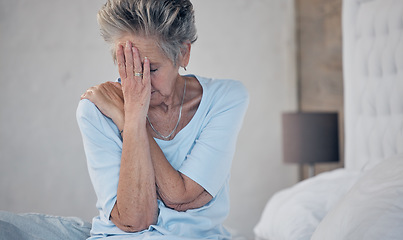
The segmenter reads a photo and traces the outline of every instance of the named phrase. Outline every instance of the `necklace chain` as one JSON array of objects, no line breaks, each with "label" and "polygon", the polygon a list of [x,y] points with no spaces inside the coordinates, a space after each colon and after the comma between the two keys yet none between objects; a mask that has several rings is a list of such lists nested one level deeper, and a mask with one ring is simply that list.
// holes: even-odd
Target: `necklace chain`
[{"label": "necklace chain", "polygon": [[146,117],[149,124],[152,129],[157,135],[165,140],[166,140],[172,136],[172,135],[176,130],[178,126],[181,119],[182,109],[186,92],[186,79],[185,77],[184,89],[181,103],[179,112],[179,116],[176,124],[174,128],[170,134],[166,136],[163,135],[155,129],[150,120],[147,113]]}]

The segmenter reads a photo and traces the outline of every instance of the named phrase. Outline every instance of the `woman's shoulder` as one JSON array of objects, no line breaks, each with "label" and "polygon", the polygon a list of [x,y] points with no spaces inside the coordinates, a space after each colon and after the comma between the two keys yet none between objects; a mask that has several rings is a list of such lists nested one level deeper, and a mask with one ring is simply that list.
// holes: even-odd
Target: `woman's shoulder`
[{"label": "woman's shoulder", "polygon": [[105,137],[119,144],[121,144],[120,136],[119,131],[117,127],[111,119],[102,114],[100,110],[96,106],[94,103],[87,99],[82,99],[79,103],[76,112],[76,117],[78,125],[83,135],[92,136],[91,138],[96,141],[100,141]]},{"label": "woman's shoulder", "polygon": [[80,119],[87,118],[85,119],[97,117],[98,116],[100,112],[97,108],[94,103],[87,99],[81,99],[79,103],[76,111],[76,115],[77,119]]},{"label": "woman's shoulder", "polygon": [[246,89],[244,85],[241,81],[232,79],[227,79],[221,78],[223,79],[216,78],[212,78],[197,76],[195,76],[199,81],[201,84],[207,87],[214,89],[221,90],[230,88],[234,90],[237,89],[241,90],[242,91],[246,91]]},{"label": "woman's shoulder", "polygon": [[96,105],[89,100],[87,99],[81,99],[79,103],[76,112],[76,118],[79,125],[79,126],[84,125],[90,125],[96,128],[100,129],[104,129],[106,125],[110,125],[107,117],[102,114],[100,110],[96,107]]},{"label": "woman's shoulder", "polygon": [[225,99],[229,101],[234,101],[238,100],[248,101],[249,97],[248,91],[244,84],[240,81],[231,79],[226,79],[208,78],[196,76],[203,88],[203,93],[205,97],[216,99],[216,100],[221,99],[221,100]]}]

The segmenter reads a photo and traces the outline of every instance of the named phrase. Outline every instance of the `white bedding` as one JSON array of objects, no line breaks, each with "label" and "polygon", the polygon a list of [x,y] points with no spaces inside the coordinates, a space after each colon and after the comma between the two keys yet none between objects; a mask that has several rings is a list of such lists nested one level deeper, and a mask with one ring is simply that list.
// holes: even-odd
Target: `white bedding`
[{"label": "white bedding", "polygon": [[318,225],[327,213],[347,192],[359,178],[361,172],[354,172],[343,169],[339,169],[329,172],[320,174],[313,178],[303,181],[288,189],[283,190],[275,194],[270,200],[266,206],[259,222],[254,229],[256,239],[287,240],[297,239],[300,240],[309,240]]},{"label": "white bedding", "polygon": [[342,169],[322,174],[302,182],[290,188],[277,193],[268,203],[258,224],[254,229],[256,240],[327,240],[356,239],[377,240],[381,239],[394,240],[403,240],[403,155],[398,155],[383,161],[367,172],[352,172]]},{"label": "white bedding", "polygon": [[383,161],[375,167],[364,174],[353,187],[326,216],[315,231],[312,240],[338,240],[342,239],[389,240],[399,240],[403,239],[403,156],[397,156]]}]

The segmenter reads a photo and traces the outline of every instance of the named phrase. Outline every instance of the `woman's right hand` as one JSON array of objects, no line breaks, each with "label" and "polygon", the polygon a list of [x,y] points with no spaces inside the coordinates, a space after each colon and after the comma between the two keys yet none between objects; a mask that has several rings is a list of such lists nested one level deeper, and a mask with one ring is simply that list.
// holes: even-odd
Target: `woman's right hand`
[{"label": "woman's right hand", "polygon": [[142,121],[145,121],[149,106],[151,93],[150,66],[150,62],[146,57],[144,60],[144,70],[143,68],[139,52],[137,48],[133,46],[131,42],[127,41],[125,46],[121,45],[118,45],[116,54],[119,74],[122,82],[122,88],[125,101],[124,107],[125,117],[140,117]]},{"label": "woman's right hand", "polygon": [[120,131],[124,129],[125,115],[126,110],[130,113],[135,112],[134,116],[142,116],[143,121],[148,111],[151,90],[150,77],[150,65],[149,60],[145,57],[144,64],[144,72],[143,76],[135,76],[134,72],[143,73],[142,66],[138,50],[128,41],[125,46],[119,45],[117,51],[117,61],[122,84],[115,82],[106,82],[88,89],[85,93],[81,95],[81,99],[87,99],[94,103],[104,115],[112,119],[119,129]]}]

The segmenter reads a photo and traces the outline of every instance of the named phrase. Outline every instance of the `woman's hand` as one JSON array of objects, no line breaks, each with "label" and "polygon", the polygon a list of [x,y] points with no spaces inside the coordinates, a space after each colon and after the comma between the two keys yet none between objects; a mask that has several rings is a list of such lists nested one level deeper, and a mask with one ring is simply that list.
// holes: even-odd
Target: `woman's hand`
[{"label": "woman's hand", "polygon": [[[81,97],[81,99],[87,99],[94,103],[104,115],[112,119],[119,129],[119,130],[123,130],[124,126],[125,111],[134,112],[136,116],[141,116],[145,118],[148,111],[151,90],[150,77],[150,65],[149,60],[145,57],[144,64],[144,72],[141,62],[138,50],[128,41],[125,46],[119,45],[117,51],[118,68],[122,84],[115,82],[108,82],[89,88]],[[139,76],[135,76],[134,72],[138,73]]]},{"label": "woman's hand", "polygon": [[103,114],[108,117],[112,119],[114,123],[118,126],[119,130],[123,130],[124,120],[124,100],[123,96],[122,87],[120,83],[116,82],[106,82],[99,85],[91,87],[82,95],[81,94],[81,99],[87,99],[94,103]]},{"label": "woman's hand", "polygon": [[140,117],[144,122],[148,111],[150,100],[151,91],[150,68],[150,62],[146,57],[144,60],[144,70],[143,67],[138,49],[133,46],[131,42],[127,41],[125,46],[119,45],[117,48],[117,57],[118,69],[122,82],[122,88],[125,101],[124,107],[125,117]]},{"label": "woman's hand", "polygon": [[117,45],[117,61],[119,74],[121,78],[124,102],[124,128],[121,159],[119,175],[119,181],[117,191],[116,202],[111,212],[110,219],[117,227],[124,231],[133,232],[141,231],[156,223],[158,218],[158,206],[156,193],[155,174],[152,162],[146,126],[146,115],[148,111],[151,93],[150,72],[150,64],[147,58],[144,61],[144,73],[139,53],[137,49],[133,47],[131,42],[126,42],[125,46]]}]

